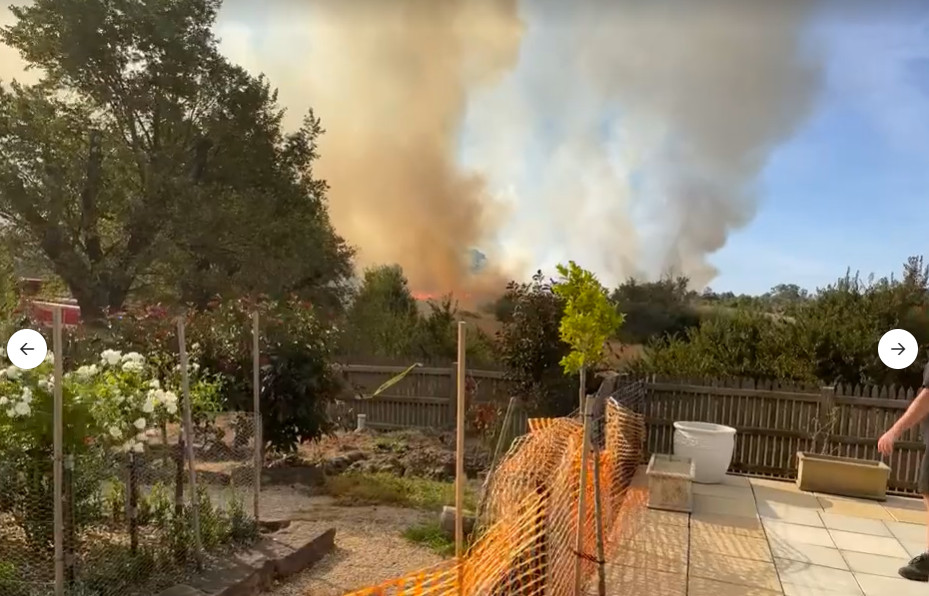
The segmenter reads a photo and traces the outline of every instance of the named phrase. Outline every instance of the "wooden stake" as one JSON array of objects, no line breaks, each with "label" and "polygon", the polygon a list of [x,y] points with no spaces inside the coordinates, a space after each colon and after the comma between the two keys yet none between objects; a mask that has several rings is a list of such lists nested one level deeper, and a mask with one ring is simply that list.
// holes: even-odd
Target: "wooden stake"
[{"label": "wooden stake", "polygon": [[259,521],[260,509],[261,476],[263,465],[263,448],[260,400],[260,348],[259,341],[260,335],[259,314],[256,310],[252,315],[253,353],[253,384],[254,464],[255,468],[253,513],[255,521]]},{"label": "wooden stake", "polygon": [[[596,445],[591,445],[593,460],[593,478],[596,543],[598,563],[598,596],[606,596],[603,524],[601,499],[600,466],[600,445],[599,440]],[[599,426],[599,420],[593,420],[594,413],[603,411],[600,407],[600,401],[604,399],[601,395],[588,400],[588,418],[592,427],[595,423]]]},{"label": "wooden stake", "polygon": [[590,440],[590,419],[588,407],[591,402],[586,398],[585,391],[586,371],[583,367],[580,372],[580,411],[583,421],[583,427],[581,453],[579,490],[578,501],[578,513],[575,544],[575,595],[580,596],[582,589],[582,556],[584,545],[584,534],[586,518],[586,492],[587,468]]},{"label": "wooden stake", "polygon": [[53,419],[53,484],[54,506],[53,510],[54,520],[54,554],[55,592],[56,596],[63,596],[65,592],[64,526],[63,479],[63,396],[62,389],[63,379],[62,312],[60,307],[56,306],[53,310]]},{"label": "wooden stake", "polygon": [[199,515],[199,498],[195,465],[194,446],[194,439],[189,384],[188,356],[186,348],[185,335],[185,319],[182,315],[177,321],[182,387],[183,409],[183,423],[189,472],[189,477],[191,496],[191,522],[194,540],[195,552],[195,558],[199,566],[201,562],[202,546]]},{"label": "wooden stake", "polygon": [[459,320],[458,327],[457,381],[456,449],[456,470],[455,499],[456,507],[455,530],[455,550],[458,567],[458,591],[462,591],[462,567],[464,552],[464,533],[463,520],[464,498],[464,485],[466,481],[464,469],[465,434],[466,400],[466,331],[465,322]]}]

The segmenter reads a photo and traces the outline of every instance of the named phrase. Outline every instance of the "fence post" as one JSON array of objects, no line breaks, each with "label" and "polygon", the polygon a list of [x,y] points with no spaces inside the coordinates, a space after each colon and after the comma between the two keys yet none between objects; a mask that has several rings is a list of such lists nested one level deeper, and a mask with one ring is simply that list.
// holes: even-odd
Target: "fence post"
[{"label": "fence post", "polygon": [[55,592],[56,596],[63,596],[65,592],[64,527],[63,494],[63,398],[62,387],[63,379],[62,312],[60,306],[55,306],[53,312],[53,462],[53,482],[54,550]]},{"label": "fence post", "polygon": [[814,450],[820,453],[826,453],[827,448],[831,443],[831,438],[835,405],[835,395],[836,391],[834,386],[823,386],[821,389],[821,398],[818,406],[816,436],[814,439]]},{"label": "fence post", "polygon": [[465,377],[466,373],[466,322],[458,321],[458,338],[456,384],[456,462],[455,502],[456,506],[455,529],[455,547],[456,561],[458,573],[457,584],[459,596],[463,593],[463,557],[465,552],[463,519],[464,513],[464,486],[467,481],[464,468],[466,397]]},{"label": "fence post", "polygon": [[449,371],[449,379],[450,391],[448,405],[445,409],[447,418],[443,427],[450,427],[455,428],[457,423],[455,419],[457,412],[458,378],[458,363],[457,360],[451,364]]},{"label": "fence post", "polygon": [[194,446],[194,438],[190,398],[189,383],[188,357],[186,349],[185,334],[185,316],[180,316],[177,322],[180,362],[182,382],[183,410],[183,423],[189,471],[189,477],[191,493],[191,521],[194,538],[195,556],[198,565],[202,563],[202,545],[199,518],[199,498],[195,465]]},{"label": "fence post", "polygon": [[253,388],[254,460],[255,471],[254,482],[254,501],[253,505],[255,522],[259,521],[260,507],[261,476],[263,467],[263,446],[260,401],[260,347],[259,343],[260,333],[259,314],[256,310],[252,315],[252,328],[253,342],[252,346],[253,356]]}]

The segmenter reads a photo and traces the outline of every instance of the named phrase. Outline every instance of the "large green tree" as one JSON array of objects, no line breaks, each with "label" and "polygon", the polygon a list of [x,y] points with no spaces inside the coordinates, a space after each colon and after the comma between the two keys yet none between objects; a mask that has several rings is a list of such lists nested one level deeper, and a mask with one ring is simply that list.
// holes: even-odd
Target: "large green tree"
[{"label": "large green tree", "polygon": [[351,251],[331,228],[325,202],[326,184],[313,176],[317,137],[322,133],[319,121],[310,113],[298,130],[288,133],[282,127],[283,112],[268,81],[252,76],[220,55],[212,30],[220,0],[36,0],[27,6],[11,7],[17,22],[0,30],[0,38],[43,75],[36,85],[7,82],[0,94],[0,215],[46,258],[51,269],[66,282],[88,320],[101,317],[107,309],[120,309],[133,291],[142,290],[201,305],[217,293],[297,293],[332,302],[351,270]]}]

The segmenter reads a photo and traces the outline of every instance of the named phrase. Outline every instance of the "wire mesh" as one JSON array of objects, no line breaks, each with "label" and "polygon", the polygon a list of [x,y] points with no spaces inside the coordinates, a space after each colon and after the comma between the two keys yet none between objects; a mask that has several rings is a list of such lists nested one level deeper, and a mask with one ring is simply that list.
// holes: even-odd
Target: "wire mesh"
[{"label": "wire mesh", "polygon": [[[73,596],[120,596],[149,595],[188,579],[196,570],[191,527],[192,493],[177,427],[165,427],[148,439],[141,453],[116,452],[89,445],[78,454],[65,454],[63,469],[63,495],[64,593]],[[4,596],[49,596],[55,593],[53,465],[49,446],[5,451],[0,464],[0,593]],[[229,550],[250,544],[259,535],[252,505],[255,482],[253,413],[224,414],[214,423],[201,425],[195,433],[195,446],[202,553],[201,561],[208,567]]]},{"label": "wire mesh", "polygon": [[[68,594],[75,596],[129,596],[155,593],[185,579],[195,572],[198,561],[207,567],[228,549],[248,545],[257,538],[257,522],[253,519],[251,499],[255,475],[252,413],[224,414],[213,423],[199,425],[194,432],[195,467],[197,471],[196,499],[191,488],[180,429],[166,426],[150,439],[142,453],[92,453],[65,460],[65,578]],[[196,551],[191,521],[194,504],[198,507],[202,554]]]},{"label": "wire mesh", "polygon": [[[582,524],[583,540],[580,552],[575,551],[578,518],[583,427],[575,418],[530,419],[530,432],[516,441],[495,471],[485,499],[489,524],[460,561],[427,569],[377,585],[352,592],[350,596],[450,595],[532,596],[573,594],[575,563],[580,560],[582,581],[585,585],[596,572],[597,567],[594,507],[588,506]],[[631,482],[640,461],[645,428],[643,417],[609,399],[604,409],[604,449],[589,458],[586,491],[587,503],[592,504],[595,497],[592,480],[594,471],[593,457],[599,457],[600,498],[606,559],[612,555],[624,534],[619,528],[634,518],[622,512]]]},{"label": "wire mesh", "polygon": [[36,596],[54,593],[54,543],[52,466],[51,453],[24,450],[18,453],[11,451],[0,462],[0,594],[7,596]]}]

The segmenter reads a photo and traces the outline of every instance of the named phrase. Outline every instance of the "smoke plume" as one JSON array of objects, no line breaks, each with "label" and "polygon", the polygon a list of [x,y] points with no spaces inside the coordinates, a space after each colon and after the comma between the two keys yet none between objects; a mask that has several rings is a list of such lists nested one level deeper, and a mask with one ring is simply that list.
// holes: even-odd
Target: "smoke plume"
[{"label": "smoke plume", "polygon": [[[318,173],[330,183],[330,212],[336,229],[359,250],[359,266],[399,262],[417,291],[485,293],[502,289],[503,280],[570,258],[594,270],[609,284],[628,276],[652,277],[669,272],[688,275],[699,286],[717,273],[708,260],[733,231],[750,221],[758,207],[758,177],[773,147],[790,136],[808,114],[821,82],[817,56],[805,55],[802,41],[814,2],[739,0],[574,0],[325,0],[253,2],[226,0],[217,29],[225,54],[255,73],[265,73],[278,89],[292,126],[312,107],[327,131],[321,142]],[[0,52],[4,78],[18,75],[15,56]],[[488,255],[480,275],[470,270],[473,247]]]},{"label": "smoke plume", "polygon": [[312,106],[327,131],[320,144],[319,174],[330,183],[330,213],[337,231],[358,249],[360,265],[399,262],[416,290],[432,293],[479,293],[484,286],[500,290],[505,278],[494,271],[493,258],[480,276],[471,275],[472,247],[484,250],[483,241],[497,226],[501,213],[494,206],[481,175],[461,169],[457,162],[457,149],[470,91],[495,84],[516,64],[523,27],[515,0],[394,0],[318,1],[302,5],[296,2],[269,3],[273,8],[261,29],[275,32],[274,48],[286,48],[286,55],[274,56],[254,40],[236,37],[236,28],[220,26],[224,50],[267,75],[280,88],[282,101],[298,116]]},{"label": "smoke plume", "polygon": [[[499,283],[500,270],[517,252],[532,267],[573,257],[612,283],[630,275],[652,277],[669,272],[688,275],[700,286],[716,275],[707,258],[754,215],[758,199],[757,179],[773,147],[788,137],[806,116],[821,84],[818,66],[802,53],[802,39],[813,2],[708,0],[697,3],[678,0],[578,0],[573,2],[498,0],[445,0],[345,1],[319,0],[306,3],[273,2],[261,28],[276,33],[273,43],[235,38],[235,28],[221,28],[225,49],[280,85],[282,101],[298,114],[312,106],[328,131],[321,145],[321,173],[331,184],[331,213],[337,229],[360,250],[361,263],[399,262],[417,289],[436,291],[473,289],[475,278],[468,270],[467,250],[476,246],[488,253],[490,273],[477,277],[492,285]],[[515,189],[517,207],[508,213],[491,195],[482,175],[505,187],[517,176],[532,182]],[[459,140],[466,117],[468,124],[471,171],[459,165]],[[511,77],[522,47],[525,52],[522,77]],[[504,255],[492,243],[501,234],[509,240]],[[550,144],[538,158],[541,135]]]}]

